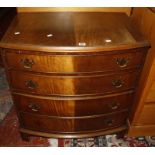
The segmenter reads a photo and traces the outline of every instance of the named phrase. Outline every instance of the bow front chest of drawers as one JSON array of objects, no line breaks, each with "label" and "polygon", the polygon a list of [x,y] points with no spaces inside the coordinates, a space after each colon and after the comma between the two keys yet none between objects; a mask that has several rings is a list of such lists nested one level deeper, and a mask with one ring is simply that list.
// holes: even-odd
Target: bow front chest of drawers
[{"label": "bow front chest of drawers", "polygon": [[95,13],[91,12],[87,13],[62,13],[21,13],[16,16],[5,34],[0,44],[4,63],[13,98],[17,111],[20,124],[20,131],[23,136],[27,134],[32,135],[36,135],[50,137],[70,138],[77,137],[87,137],[123,131],[127,129],[126,121],[133,103],[141,72],[149,46],[149,44],[134,27],[127,16],[121,13]]}]

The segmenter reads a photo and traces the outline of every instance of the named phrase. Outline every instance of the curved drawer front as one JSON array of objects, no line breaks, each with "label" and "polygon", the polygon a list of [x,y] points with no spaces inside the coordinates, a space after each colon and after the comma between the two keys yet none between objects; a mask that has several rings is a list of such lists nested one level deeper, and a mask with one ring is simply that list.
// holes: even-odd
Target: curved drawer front
[{"label": "curved drawer front", "polygon": [[95,76],[97,75],[91,76],[55,76],[39,75],[27,73],[18,72],[14,71],[10,71],[10,75],[11,83],[12,88],[17,90],[22,91],[29,93],[39,94],[46,95],[62,95],[66,96],[73,95],[80,95],[99,94],[108,93],[134,88],[136,84],[138,75],[140,73],[136,72],[124,72],[119,74],[109,75],[101,75]]},{"label": "curved drawer front", "polygon": [[29,130],[48,132],[50,133],[55,132],[67,132],[65,133],[74,132],[80,132],[91,131],[108,129],[114,127],[124,125],[126,121],[127,113],[128,112],[120,112],[122,113],[117,113],[108,115],[95,117],[89,118],[83,118],[85,117],[79,118],[60,118],[50,117],[32,114],[24,113],[20,113],[20,119],[22,128],[31,129]]},{"label": "curved drawer front", "polygon": [[96,99],[87,99],[75,100],[71,99],[69,100],[61,99],[55,100],[44,98],[37,98],[20,95],[15,94],[13,95],[15,104],[17,105],[19,111],[27,112],[36,114],[54,116],[68,117],[85,116],[95,115],[109,113],[122,110],[124,109],[128,109],[129,105],[132,103],[132,99],[133,93],[128,93],[130,94],[120,94],[115,96],[113,95]]},{"label": "curved drawer front", "polygon": [[6,61],[9,68],[11,68],[19,70],[24,70],[40,72],[46,72],[50,73],[54,72],[59,73],[63,73],[94,72],[102,72],[118,70],[138,67],[141,65],[145,52],[144,53],[142,48],[141,50],[134,50],[134,53],[129,50],[125,51],[124,50],[122,54],[119,54],[119,52],[114,52],[117,54],[102,55],[100,54],[96,55],[92,54],[78,55],[42,55],[36,54],[38,55],[22,54],[23,53],[18,54],[13,52],[6,52]]}]

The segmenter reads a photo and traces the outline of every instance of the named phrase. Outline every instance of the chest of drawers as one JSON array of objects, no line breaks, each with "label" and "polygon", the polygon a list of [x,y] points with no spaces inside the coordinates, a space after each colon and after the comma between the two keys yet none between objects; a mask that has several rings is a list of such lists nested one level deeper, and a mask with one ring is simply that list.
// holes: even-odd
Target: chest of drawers
[{"label": "chest of drawers", "polygon": [[14,102],[15,103],[20,123],[20,132],[24,135],[26,134],[50,137],[70,138],[77,137],[87,137],[123,131],[127,129],[126,121],[134,100],[134,95],[139,82],[140,73],[143,67],[149,44],[134,27],[126,15],[119,13],[95,13],[92,12],[88,13],[21,13],[16,16],[2,40],[0,44],[3,56],[3,59]]}]

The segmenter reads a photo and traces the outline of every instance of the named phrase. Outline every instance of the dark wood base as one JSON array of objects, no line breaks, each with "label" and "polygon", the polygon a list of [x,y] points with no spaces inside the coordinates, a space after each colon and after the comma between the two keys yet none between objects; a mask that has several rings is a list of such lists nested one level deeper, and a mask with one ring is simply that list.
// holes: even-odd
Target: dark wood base
[{"label": "dark wood base", "polygon": [[26,133],[20,132],[22,140],[26,141],[30,141],[30,135]]},{"label": "dark wood base", "polygon": [[31,135],[44,137],[53,138],[83,138],[94,137],[98,136],[111,134],[116,133],[124,133],[125,135],[127,128],[127,126],[120,126],[122,127],[113,128],[115,129],[105,130],[101,130],[92,132],[78,133],[47,133],[34,131],[22,128],[21,127],[20,131],[23,135],[23,141],[26,137],[26,141],[28,137],[27,136],[27,135]]}]

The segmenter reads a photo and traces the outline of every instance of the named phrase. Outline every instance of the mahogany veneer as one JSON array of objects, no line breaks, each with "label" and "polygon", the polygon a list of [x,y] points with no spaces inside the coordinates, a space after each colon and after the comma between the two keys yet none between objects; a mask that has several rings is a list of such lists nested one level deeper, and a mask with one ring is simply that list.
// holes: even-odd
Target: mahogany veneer
[{"label": "mahogany veneer", "polygon": [[103,115],[83,117],[71,118],[51,117],[35,115],[32,114],[20,113],[21,126],[25,128],[28,128],[32,130],[37,131],[53,133],[53,132],[57,133],[61,132],[60,133],[68,134],[77,132],[78,133],[84,133],[88,132],[93,131],[104,129],[104,130],[107,129],[116,127],[121,126],[121,125],[126,123],[126,119],[127,113],[125,110],[125,112],[121,112],[113,114]]},{"label": "mahogany veneer", "polygon": [[25,138],[25,134],[45,136],[48,137],[70,138],[75,137],[87,137],[116,132],[124,132],[127,128],[126,123],[136,90],[147,52],[150,45],[142,36],[131,23],[129,18],[124,13],[95,13],[91,12],[87,13],[62,13],[22,13],[17,15],[3,38],[0,45],[3,51],[3,56],[6,71],[15,104],[17,108],[20,124],[20,131]]},{"label": "mahogany veneer", "polygon": [[114,92],[131,89],[135,87],[137,82],[138,73],[140,73],[137,71],[127,72],[120,72],[115,74],[109,75],[93,75],[89,76],[85,75],[71,76],[63,76],[65,75],[60,76],[44,75],[33,74],[27,73],[25,72],[21,74],[20,75],[18,71],[9,71],[8,74],[9,75],[12,88],[14,90],[22,92],[35,94],[46,95],[53,95],[70,96],[74,95],[77,96],[82,95],[80,96],[93,95],[103,94],[105,93]]},{"label": "mahogany veneer", "polygon": [[51,98],[47,97],[42,98],[37,96],[28,95],[16,94],[18,93],[13,94],[14,99],[15,103],[16,104],[19,111],[27,112],[42,115],[68,117],[85,116],[103,114],[110,113],[126,109],[132,103],[133,93],[132,91],[128,91],[128,92],[111,95],[97,96],[88,98],[84,97],[77,98],[73,97],[72,98],[62,97],[55,97]]},{"label": "mahogany veneer", "polygon": [[[35,52],[26,51],[22,51],[19,55],[19,51],[15,50],[11,50],[11,51],[7,50],[6,57],[8,68],[13,69],[27,71],[43,72],[50,73],[77,73],[81,72],[85,73],[100,72],[117,71],[125,69],[133,69],[139,67],[143,62],[143,60],[145,56],[145,49],[141,48],[137,49],[122,51],[116,51],[98,54],[99,53],[81,54],[65,54],[67,55],[61,54],[51,54],[45,55],[42,53],[35,54]],[[122,58],[128,60],[127,65],[126,67],[120,67],[118,61],[122,59]],[[23,65],[23,61],[27,61],[26,60],[32,61],[32,67],[30,68]]]}]

